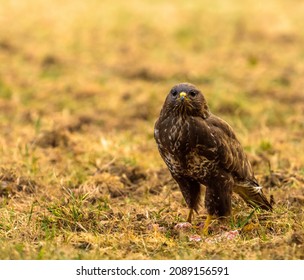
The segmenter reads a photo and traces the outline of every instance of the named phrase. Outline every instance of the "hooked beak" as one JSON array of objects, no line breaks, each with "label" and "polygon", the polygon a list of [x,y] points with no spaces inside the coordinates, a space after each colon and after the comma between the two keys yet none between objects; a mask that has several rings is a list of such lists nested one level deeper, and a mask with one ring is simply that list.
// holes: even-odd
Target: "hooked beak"
[{"label": "hooked beak", "polygon": [[185,98],[187,94],[185,92],[181,92],[179,96],[180,96],[180,100],[183,101]]}]

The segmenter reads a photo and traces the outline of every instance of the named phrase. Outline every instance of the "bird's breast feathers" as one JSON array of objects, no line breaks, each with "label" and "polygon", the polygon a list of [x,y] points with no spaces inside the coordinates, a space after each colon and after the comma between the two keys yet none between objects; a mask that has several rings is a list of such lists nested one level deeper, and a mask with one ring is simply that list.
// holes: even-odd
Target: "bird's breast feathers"
[{"label": "bird's breast feathers", "polygon": [[155,129],[155,137],[161,154],[171,173],[177,174],[181,172],[185,175],[200,178],[204,177],[212,168],[214,164],[213,154],[215,153],[214,143],[203,143],[206,142],[213,142],[214,140],[209,138],[211,134],[203,131],[205,128],[197,124],[195,119],[191,118],[187,119],[179,118],[171,118],[173,119],[162,121],[164,122],[158,124]]}]

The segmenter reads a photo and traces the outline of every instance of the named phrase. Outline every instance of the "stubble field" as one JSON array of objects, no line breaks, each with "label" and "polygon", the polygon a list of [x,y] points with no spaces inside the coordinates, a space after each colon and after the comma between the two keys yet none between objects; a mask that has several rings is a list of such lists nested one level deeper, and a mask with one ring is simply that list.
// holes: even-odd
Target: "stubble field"
[{"label": "stubble field", "polygon": [[[297,1],[271,0],[259,5],[254,1],[175,1],[171,3],[164,1],[102,1],[94,0],[16,1],[2,0],[0,12],[0,259],[304,259],[304,48],[304,4]],[[209,236],[203,236],[200,228],[206,216],[204,206],[194,218],[193,229],[179,230],[174,226],[187,218],[187,208],[180,192],[159,155],[153,136],[153,127],[166,95],[174,84],[185,81],[193,83],[203,91],[212,112],[223,118],[233,127],[251,162],[267,197],[273,196],[275,210],[271,213],[252,211],[236,195],[233,200],[233,215],[225,225],[218,225]],[[246,223],[251,223],[251,230],[245,229]]]}]

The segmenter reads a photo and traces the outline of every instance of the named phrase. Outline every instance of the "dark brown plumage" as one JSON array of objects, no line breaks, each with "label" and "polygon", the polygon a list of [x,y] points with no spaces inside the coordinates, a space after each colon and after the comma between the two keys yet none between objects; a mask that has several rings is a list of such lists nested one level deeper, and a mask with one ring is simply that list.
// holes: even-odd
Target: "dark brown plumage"
[{"label": "dark brown plumage", "polygon": [[231,211],[231,196],[233,191],[240,195],[248,205],[268,210],[272,210],[272,207],[262,192],[262,188],[256,180],[251,166],[240,143],[237,139],[231,127],[224,121],[210,112],[205,99],[201,92],[194,85],[187,83],[181,83],[172,88],[166,99],[155,126],[154,135],[160,154],[168,167],[173,177],[178,184],[187,204],[190,209],[188,221],[191,222],[193,210],[197,212],[200,200],[201,185],[206,186],[205,201],[205,206],[210,217],[215,216],[219,217],[229,215]]}]

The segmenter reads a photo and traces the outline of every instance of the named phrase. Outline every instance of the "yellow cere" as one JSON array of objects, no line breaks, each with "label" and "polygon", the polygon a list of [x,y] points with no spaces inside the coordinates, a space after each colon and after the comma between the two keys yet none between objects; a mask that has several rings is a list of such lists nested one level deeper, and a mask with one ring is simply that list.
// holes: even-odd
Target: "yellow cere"
[{"label": "yellow cere", "polygon": [[180,98],[184,98],[187,94],[185,92],[181,92],[180,94]]}]

